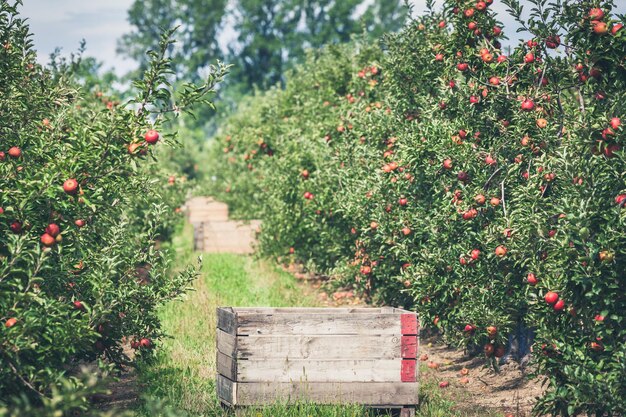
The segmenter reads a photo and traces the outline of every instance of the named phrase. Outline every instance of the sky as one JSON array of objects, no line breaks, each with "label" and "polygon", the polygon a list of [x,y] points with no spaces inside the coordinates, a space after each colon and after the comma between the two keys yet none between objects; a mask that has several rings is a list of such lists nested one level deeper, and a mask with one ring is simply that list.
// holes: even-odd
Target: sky
[{"label": "sky", "polygon": [[[105,62],[104,69],[113,68],[117,74],[121,75],[136,67],[132,60],[124,59],[115,53],[117,41],[123,34],[133,30],[127,21],[127,12],[134,0],[24,0],[24,4],[21,9],[22,16],[28,18],[36,49],[41,63],[45,63],[49,60],[49,56],[57,47],[61,48],[62,55],[67,55],[77,50],[82,39],[86,40],[87,49],[86,54]],[[512,27],[513,23],[509,18],[501,19],[504,23],[508,36],[515,40],[518,36]],[[424,8],[425,0],[412,0],[414,7],[414,14],[419,14]],[[493,4],[494,10],[504,16],[505,7],[497,0]],[[626,13],[626,0],[618,0],[617,13]]]}]

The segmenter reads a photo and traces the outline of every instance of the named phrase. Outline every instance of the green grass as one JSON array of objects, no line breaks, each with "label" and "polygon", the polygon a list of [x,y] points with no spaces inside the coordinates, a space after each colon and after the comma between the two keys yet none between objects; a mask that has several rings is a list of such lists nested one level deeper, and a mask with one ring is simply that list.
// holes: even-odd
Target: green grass
[{"label": "green grass", "polygon": [[[249,257],[227,254],[204,254],[201,275],[194,285],[194,291],[188,293],[184,300],[170,303],[160,312],[165,331],[172,337],[164,341],[154,362],[142,365],[139,370],[139,379],[146,399],[136,412],[137,416],[199,416],[214,417],[228,415],[228,411],[221,408],[215,395],[215,350],[216,306],[316,306],[315,299],[305,294],[292,276],[267,262],[255,260]],[[245,410],[243,416],[255,417],[361,417],[376,414],[357,406],[322,406],[310,404],[299,404],[292,406],[278,404],[274,406]],[[437,388],[426,385],[421,393],[421,405],[417,415],[423,417],[456,416],[460,417],[487,416],[484,412],[472,414],[454,409],[454,404],[440,395]],[[176,234],[173,240],[172,247],[176,254],[175,268],[194,262],[198,254],[193,252],[191,227],[187,225]]]}]

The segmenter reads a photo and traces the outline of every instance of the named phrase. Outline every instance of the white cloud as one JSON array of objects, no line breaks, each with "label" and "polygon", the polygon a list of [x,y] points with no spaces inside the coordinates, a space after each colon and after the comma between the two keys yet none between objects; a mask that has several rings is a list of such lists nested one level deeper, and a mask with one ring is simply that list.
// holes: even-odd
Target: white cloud
[{"label": "white cloud", "polygon": [[132,4],[134,0],[53,0],[26,0],[21,10],[21,15],[28,19],[40,62],[47,62],[50,54],[58,47],[62,48],[62,54],[66,56],[78,49],[81,40],[85,39],[87,43],[87,55],[93,56],[99,60],[105,62],[105,68],[114,68],[120,75],[136,67],[134,62],[116,55],[115,49],[117,41],[124,33],[129,32],[131,28],[127,21],[127,10]]}]

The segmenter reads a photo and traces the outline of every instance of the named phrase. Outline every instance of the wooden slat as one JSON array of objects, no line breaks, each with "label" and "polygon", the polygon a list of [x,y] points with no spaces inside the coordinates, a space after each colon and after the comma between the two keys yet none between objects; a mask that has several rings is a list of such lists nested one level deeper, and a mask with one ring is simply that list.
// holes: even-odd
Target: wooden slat
[{"label": "wooden slat", "polygon": [[282,383],[266,382],[258,382],[254,383],[237,383],[237,405],[268,405],[279,401],[286,402],[307,401],[324,404],[360,404],[383,407],[387,406],[392,407],[418,404],[418,383],[380,383],[376,382],[326,383],[286,382]]},{"label": "wooden slat", "polygon": [[407,359],[416,359],[418,351],[418,336],[404,336],[404,334],[401,338],[401,357]]},{"label": "wooden slat", "polygon": [[232,406],[236,405],[237,395],[236,388],[238,384],[223,376],[218,374],[217,377],[216,390],[218,399]]},{"label": "wooden slat", "polygon": [[235,357],[237,352],[237,340],[236,336],[227,333],[219,329],[216,330],[217,347],[218,351],[229,357]]},{"label": "wooden slat", "polygon": [[417,315],[414,313],[404,313],[400,315],[401,325],[401,333],[404,335],[418,335],[418,324]]},{"label": "wooden slat", "polygon": [[402,359],[401,364],[401,382],[417,382],[417,375],[418,371],[417,362],[415,359]]},{"label": "wooden slat", "polygon": [[397,314],[351,314],[315,313],[305,314],[291,313],[269,314],[246,314],[238,311],[237,334],[242,335],[283,334],[288,335],[295,334],[306,335],[325,334],[348,335],[396,335],[401,333],[401,324]]},{"label": "wooden slat", "polygon": [[401,310],[396,309],[390,310],[382,310],[389,308],[363,307],[283,307],[279,308],[273,307],[234,307],[232,311],[243,314],[283,314],[287,313],[308,314],[312,313],[325,314],[335,314],[339,315],[344,314],[396,314],[399,318]]},{"label": "wooden slat", "polygon": [[218,323],[217,328],[229,334],[234,335],[236,334],[237,326],[237,316],[233,309],[229,307],[217,307],[217,315]]},{"label": "wooden slat", "polygon": [[385,359],[379,360],[282,360],[276,359],[258,360],[235,360],[220,353],[219,360],[223,362],[224,373],[218,369],[219,373],[229,377],[228,372],[234,371],[236,377],[232,379],[238,382],[261,382],[265,381],[286,382],[296,381],[321,382],[390,382],[401,381],[401,365],[405,360],[389,360]]},{"label": "wooden slat", "polygon": [[238,361],[234,358],[227,356],[221,352],[218,351],[216,354],[216,366],[218,374],[220,374],[234,381],[242,381],[238,376]]},{"label": "wooden slat", "polygon": [[[322,360],[345,359],[401,359],[401,335],[393,335],[358,336],[352,335],[261,335],[239,336],[234,340],[226,342],[225,337],[218,334],[218,350],[231,357],[235,351],[237,358],[260,360],[265,359],[315,359]],[[234,339],[232,335],[227,335],[222,332],[222,334]],[[233,347],[236,342],[236,349]]]}]

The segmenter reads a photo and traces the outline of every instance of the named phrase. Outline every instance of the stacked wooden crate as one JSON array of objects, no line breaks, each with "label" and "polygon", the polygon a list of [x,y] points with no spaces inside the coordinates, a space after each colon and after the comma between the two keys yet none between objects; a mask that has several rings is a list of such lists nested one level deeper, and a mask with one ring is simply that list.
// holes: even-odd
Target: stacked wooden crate
[{"label": "stacked wooden crate", "polygon": [[229,220],[228,206],[209,197],[196,197],[189,200],[186,205],[187,218],[194,228],[194,242],[195,250],[206,252],[237,253],[244,254],[252,252],[256,233],[260,226],[260,222],[255,220],[248,222],[235,221]]},{"label": "stacked wooden crate", "polygon": [[220,402],[232,407],[258,405],[280,402],[306,401],[324,404],[354,403],[379,408],[402,408],[402,416],[411,416],[418,401],[418,329],[417,314],[407,311],[388,307],[380,308],[232,308],[218,308],[217,353],[217,389]]}]

